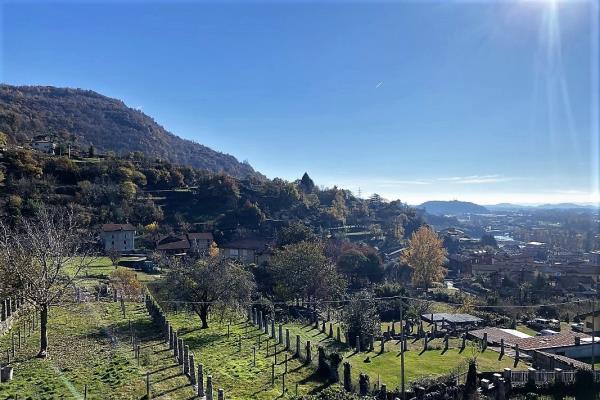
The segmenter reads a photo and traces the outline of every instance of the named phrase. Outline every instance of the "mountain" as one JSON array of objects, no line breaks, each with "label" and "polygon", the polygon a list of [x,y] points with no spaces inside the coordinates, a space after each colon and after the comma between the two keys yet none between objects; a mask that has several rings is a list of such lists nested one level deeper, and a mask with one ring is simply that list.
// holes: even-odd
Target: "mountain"
[{"label": "mountain", "polygon": [[579,209],[577,210],[595,209],[599,208],[599,204],[595,204],[561,203],[552,204],[530,205],[524,205],[508,203],[500,203],[499,204],[489,205],[484,206],[491,210],[502,211],[529,210],[568,210]]},{"label": "mountain", "polygon": [[5,132],[13,142],[23,143],[38,135],[49,135],[57,139],[70,142],[75,141],[81,148],[86,149],[91,145],[100,152],[112,151],[118,154],[140,151],[148,155],[168,160],[173,163],[225,173],[242,178],[251,175],[258,175],[248,163],[239,161],[233,156],[215,151],[198,143],[183,139],[171,133],[140,111],[126,106],[122,101],[104,96],[95,92],[88,90],[42,86],[13,86],[1,84],[0,89],[0,132]]},{"label": "mountain", "polygon": [[426,210],[427,213],[437,215],[447,215],[470,214],[484,214],[489,213],[488,209],[480,205],[471,202],[467,202],[454,200],[452,201],[428,201],[416,207]]}]

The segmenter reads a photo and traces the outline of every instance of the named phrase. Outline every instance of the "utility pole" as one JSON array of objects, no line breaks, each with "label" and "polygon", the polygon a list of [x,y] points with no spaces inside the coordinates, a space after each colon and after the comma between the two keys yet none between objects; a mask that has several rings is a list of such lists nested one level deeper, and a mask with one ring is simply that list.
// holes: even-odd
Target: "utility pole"
[{"label": "utility pole", "polygon": [[403,347],[405,343],[404,336],[405,335],[404,330],[405,325],[403,319],[403,299],[404,298],[400,297],[400,325],[401,339],[400,343],[401,355],[401,400],[405,400],[405,379],[404,356],[404,352],[407,350]]},{"label": "utility pole", "polygon": [[596,324],[596,302],[597,301],[593,300],[592,305],[593,305],[592,314],[592,365],[593,381],[595,384],[596,380],[595,359],[595,346]]}]

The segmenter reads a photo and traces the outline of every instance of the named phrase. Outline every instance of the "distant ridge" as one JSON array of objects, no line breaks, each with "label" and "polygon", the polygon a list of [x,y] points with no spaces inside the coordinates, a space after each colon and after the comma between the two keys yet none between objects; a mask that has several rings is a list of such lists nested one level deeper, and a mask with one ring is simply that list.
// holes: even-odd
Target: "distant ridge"
[{"label": "distant ridge", "polygon": [[427,201],[416,207],[426,210],[427,213],[437,215],[446,215],[469,214],[482,214],[489,213],[489,210],[485,207],[471,202],[467,202],[454,200],[452,201]]},{"label": "distant ridge", "polygon": [[198,143],[183,139],[171,133],[140,111],[126,106],[121,100],[110,98],[89,90],[49,87],[51,86],[14,86],[2,84],[0,88],[0,132],[6,133],[14,142],[23,142],[37,135],[53,134],[62,137],[75,137],[79,145],[84,148],[91,145],[100,152],[112,151],[118,154],[123,154],[137,151],[182,165],[187,165],[216,172],[223,172],[241,178],[253,175],[259,176],[249,164],[240,162],[233,156],[216,151]]}]

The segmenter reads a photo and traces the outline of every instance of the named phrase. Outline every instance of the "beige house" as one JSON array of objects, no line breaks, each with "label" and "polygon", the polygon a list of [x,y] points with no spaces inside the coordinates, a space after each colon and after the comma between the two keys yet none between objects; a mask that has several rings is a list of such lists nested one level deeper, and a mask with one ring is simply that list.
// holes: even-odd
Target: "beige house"
[{"label": "beige house", "polygon": [[135,227],[130,224],[103,224],[101,234],[105,251],[115,250],[121,252],[133,251],[135,248]]},{"label": "beige house", "polygon": [[268,246],[269,242],[262,239],[239,239],[219,246],[219,254],[224,258],[234,259],[246,264],[254,263],[255,264],[260,264],[263,262],[268,260],[271,254],[271,248]]}]

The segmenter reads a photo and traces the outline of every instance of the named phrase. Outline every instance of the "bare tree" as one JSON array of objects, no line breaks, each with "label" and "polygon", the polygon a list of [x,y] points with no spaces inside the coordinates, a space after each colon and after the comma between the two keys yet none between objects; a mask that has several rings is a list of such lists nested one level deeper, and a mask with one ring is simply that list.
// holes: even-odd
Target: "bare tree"
[{"label": "bare tree", "polygon": [[184,258],[173,258],[166,259],[169,270],[166,277],[167,283],[171,288],[170,293],[177,295],[177,300],[188,301],[201,320],[201,328],[208,328],[208,313],[214,307],[221,307],[229,309],[239,309],[248,304],[251,299],[251,294],[255,291],[256,287],[253,275],[241,265],[232,261],[216,257],[195,259],[190,257]]},{"label": "bare tree", "polygon": [[16,293],[40,311],[40,349],[37,357],[46,358],[48,351],[48,315],[50,306],[59,301],[80,271],[90,263],[91,247],[86,239],[89,237],[87,230],[81,230],[71,209],[50,210],[42,209],[34,218],[22,220],[16,227],[9,227],[0,221],[0,276],[4,277],[0,284],[4,286],[4,290]]}]

